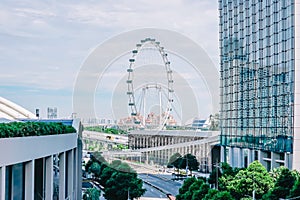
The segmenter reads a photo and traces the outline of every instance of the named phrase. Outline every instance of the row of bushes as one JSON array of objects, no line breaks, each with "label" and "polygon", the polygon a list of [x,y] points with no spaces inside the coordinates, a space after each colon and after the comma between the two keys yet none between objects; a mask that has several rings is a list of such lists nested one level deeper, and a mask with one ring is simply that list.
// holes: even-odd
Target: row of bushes
[{"label": "row of bushes", "polygon": [[84,129],[89,131],[93,131],[106,133],[118,135],[121,134],[126,134],[128,133],[124,130],[117,128],[108,128],[104,126],[95,126],[91,127],[85,127]]},{"label": "row of bushes", "polygon": [[67,126],[61,123],[56,123],[50,122],[52,123],[36,122],[13,122],[9,123],[1,123],[0,126],[0,138],[19,137],[33,136],[48,135],[59,134],[70,133],[74,133],[77,131],[71,126]]}]

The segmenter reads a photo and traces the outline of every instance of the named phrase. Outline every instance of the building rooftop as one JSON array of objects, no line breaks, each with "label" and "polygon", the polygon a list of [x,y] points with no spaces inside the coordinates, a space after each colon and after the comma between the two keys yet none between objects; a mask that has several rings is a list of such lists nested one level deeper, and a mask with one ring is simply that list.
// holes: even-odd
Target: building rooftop
[{"label": "building rooftop", "polygon": [[24,108],[2,97],[0,97],[0,118],[4,118],[10,120],[20,119],[27,118],[32,119],[36,119],[36,116],[32,113]]}]

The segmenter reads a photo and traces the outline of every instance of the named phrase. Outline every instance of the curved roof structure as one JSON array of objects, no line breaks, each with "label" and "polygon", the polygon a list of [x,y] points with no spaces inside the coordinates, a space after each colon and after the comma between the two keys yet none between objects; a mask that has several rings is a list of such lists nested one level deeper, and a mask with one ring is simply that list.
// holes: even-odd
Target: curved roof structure
[{"label": "curved roof structure", "polygon": [[2,97],[0,97],[0,118],[3,118],[11,120],[28,118],[31,119],[36,119],[36,117],[34,114],[20,106]]}]

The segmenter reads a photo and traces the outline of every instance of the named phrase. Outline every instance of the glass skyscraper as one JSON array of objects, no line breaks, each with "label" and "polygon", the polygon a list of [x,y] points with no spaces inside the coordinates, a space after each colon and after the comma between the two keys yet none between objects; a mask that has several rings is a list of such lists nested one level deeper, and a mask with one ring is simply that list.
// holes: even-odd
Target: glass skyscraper
[{"label": "glass skyscraper", "polygon": [[269,169],[283,165],[292,168],[300,168],[299,161],[296,157],[298,150],[297,142],[299,137],[297,113],[298,104],[297,79],[298,75],[297,68],[297,14],[298,8],[297,0],[219,0],[220,56],[220,65],[221,125],[221,161],[225,161],[236,167],[245,167],[255,160],[259,160]]}]

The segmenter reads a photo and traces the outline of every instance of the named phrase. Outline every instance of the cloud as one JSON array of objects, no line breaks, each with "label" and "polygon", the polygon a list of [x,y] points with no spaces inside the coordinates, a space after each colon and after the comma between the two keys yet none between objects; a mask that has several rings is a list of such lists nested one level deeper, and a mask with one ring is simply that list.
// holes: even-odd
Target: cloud
[{"label": "cloud", "polygon": [[[113,36],[128,30],[149,27],[168,29],[177,31],[191,38],[201,45],[213,59],[214,63],[218,63],[218,16],[217,2],[209,0],[183,0],[163,1],[159,0],[123,1],[119,0],[113,1],[104,0],[100,1],[89,0],[85,1],[40,1],[36,0],[14,1],[8,1],[2,0],[0,7],[0,36],[2,40],[0,50],[0,69],[6,73],[0,75],[0,85],[23,85],[30,88],[34,91],[37,88],[50,90],[65,89],[72,91],[74,82],[78,71],[84,60],[95,46]],[[115,78],[122,75],[123,71],[113,70],[107,74],[107,80]],[[193,81],[198,78],[193,76],[187,71],[181,70],[182,76],[188,80]],[[109,88],[110,82],[105,82],[104,88]],[[125,68],[129,64],[126,59]],[[20,89],[20,98],[22,98],[22,93]]]}]

